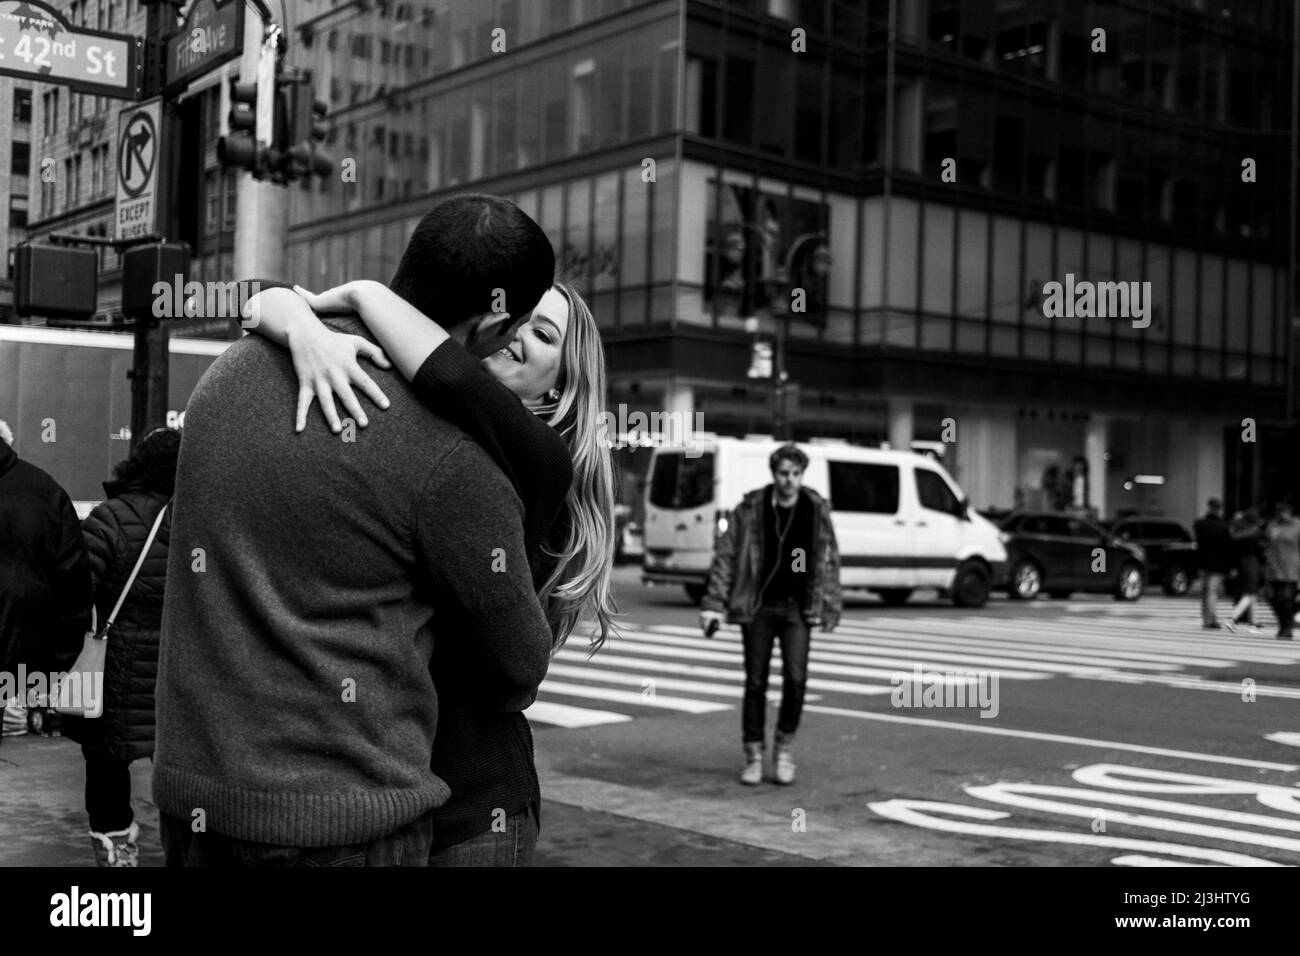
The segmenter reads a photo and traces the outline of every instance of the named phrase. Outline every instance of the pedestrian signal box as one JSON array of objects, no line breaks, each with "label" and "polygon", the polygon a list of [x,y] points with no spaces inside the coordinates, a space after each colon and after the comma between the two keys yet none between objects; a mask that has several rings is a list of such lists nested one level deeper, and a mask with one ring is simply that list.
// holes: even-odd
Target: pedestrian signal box
[{"label": "pedestrian signal box", "polygon": [[89,319],[97,309],[98,256],[94,249],[77,248],[25,242],[15,248],[15,308],[19,316],[39,316],[75,319]]}]

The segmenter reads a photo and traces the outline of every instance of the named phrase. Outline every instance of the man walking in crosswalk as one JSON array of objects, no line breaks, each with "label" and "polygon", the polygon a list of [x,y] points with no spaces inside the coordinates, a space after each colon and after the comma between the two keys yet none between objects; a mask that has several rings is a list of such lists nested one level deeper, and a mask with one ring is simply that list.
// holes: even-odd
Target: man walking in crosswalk
[{"label": "man walking in crosswalk", "polygon": [[794,443],[778,447],[769,460],[774,483],[746,494],[734,512],[727,528],[717,542],[700,620],[706,636],[712,637],[723,616],[742,627],[745,670],[742,726],[745,761],[740,782],[751,786],[762,782],[765,747],[765,709],[773,644],[780,640],[784,683],[774,745],[774,777],[779,784],[793,784],[796,775],[792,746],[801,715],[807,681],[811,627],[833,630],[842,611],[838,552],[828,503],[817,493],[801,486],[808,458]]}]

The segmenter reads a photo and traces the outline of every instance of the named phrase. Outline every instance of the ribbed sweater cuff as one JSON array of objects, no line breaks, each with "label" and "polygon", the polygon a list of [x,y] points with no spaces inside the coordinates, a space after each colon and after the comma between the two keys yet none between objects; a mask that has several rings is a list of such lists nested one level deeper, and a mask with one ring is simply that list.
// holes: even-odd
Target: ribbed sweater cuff
[{"label": "ribbed sweater cuff", "polygon": [[450,798],[450,789],[441,778],[431,775],[432,782],[423,788],[325,793],[261,791],[217,781],[207,776],[156,764],[153,773],[153,797],[158,810],[186,820],[195,820],[194,811],[203,810],[204,829],[240,840],[283,846],[308,848],[364,844],[394,832],[443,804]]}]

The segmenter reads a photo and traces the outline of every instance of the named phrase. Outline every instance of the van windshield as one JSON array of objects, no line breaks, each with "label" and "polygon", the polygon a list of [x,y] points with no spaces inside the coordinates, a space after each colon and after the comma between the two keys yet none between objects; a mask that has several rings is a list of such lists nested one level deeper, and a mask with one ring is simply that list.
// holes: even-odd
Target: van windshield
[{"label": "van windshield", "polygon": [[710,503],[713,499],[714,467],[715,456],[711,451],[696,458],[689,458],[683,453],[661,453],[656,457],[650,487],[650,503],[657,507],[676,510],[696,508]]}]

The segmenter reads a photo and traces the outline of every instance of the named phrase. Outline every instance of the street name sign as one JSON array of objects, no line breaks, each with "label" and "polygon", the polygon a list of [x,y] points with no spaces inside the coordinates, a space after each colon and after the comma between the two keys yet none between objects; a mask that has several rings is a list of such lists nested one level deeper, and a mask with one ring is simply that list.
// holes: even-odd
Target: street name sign
[{"label": "street name sign", "polygon": [[245,4],[239,0],[195,0],[180,30],[168,39],[166,45],[165,86],[172,90],[241,55],[243,49]]},{"label": "street name sign", "polygon": [[137,101],[141,96],[142,42],[140,38],[101,31],[74,29],[60,13],[34,0],[0,0],[0,74],[68,86],[79,92]]},{"label": "street name sign", "polygon": [[159,138],[161,127],[161,97],[123,109],[119,115],[119,131],[117,143],[117,170],[115,227],[117,240],[139,238],[156,232],[158,169],[161,152]]}]

